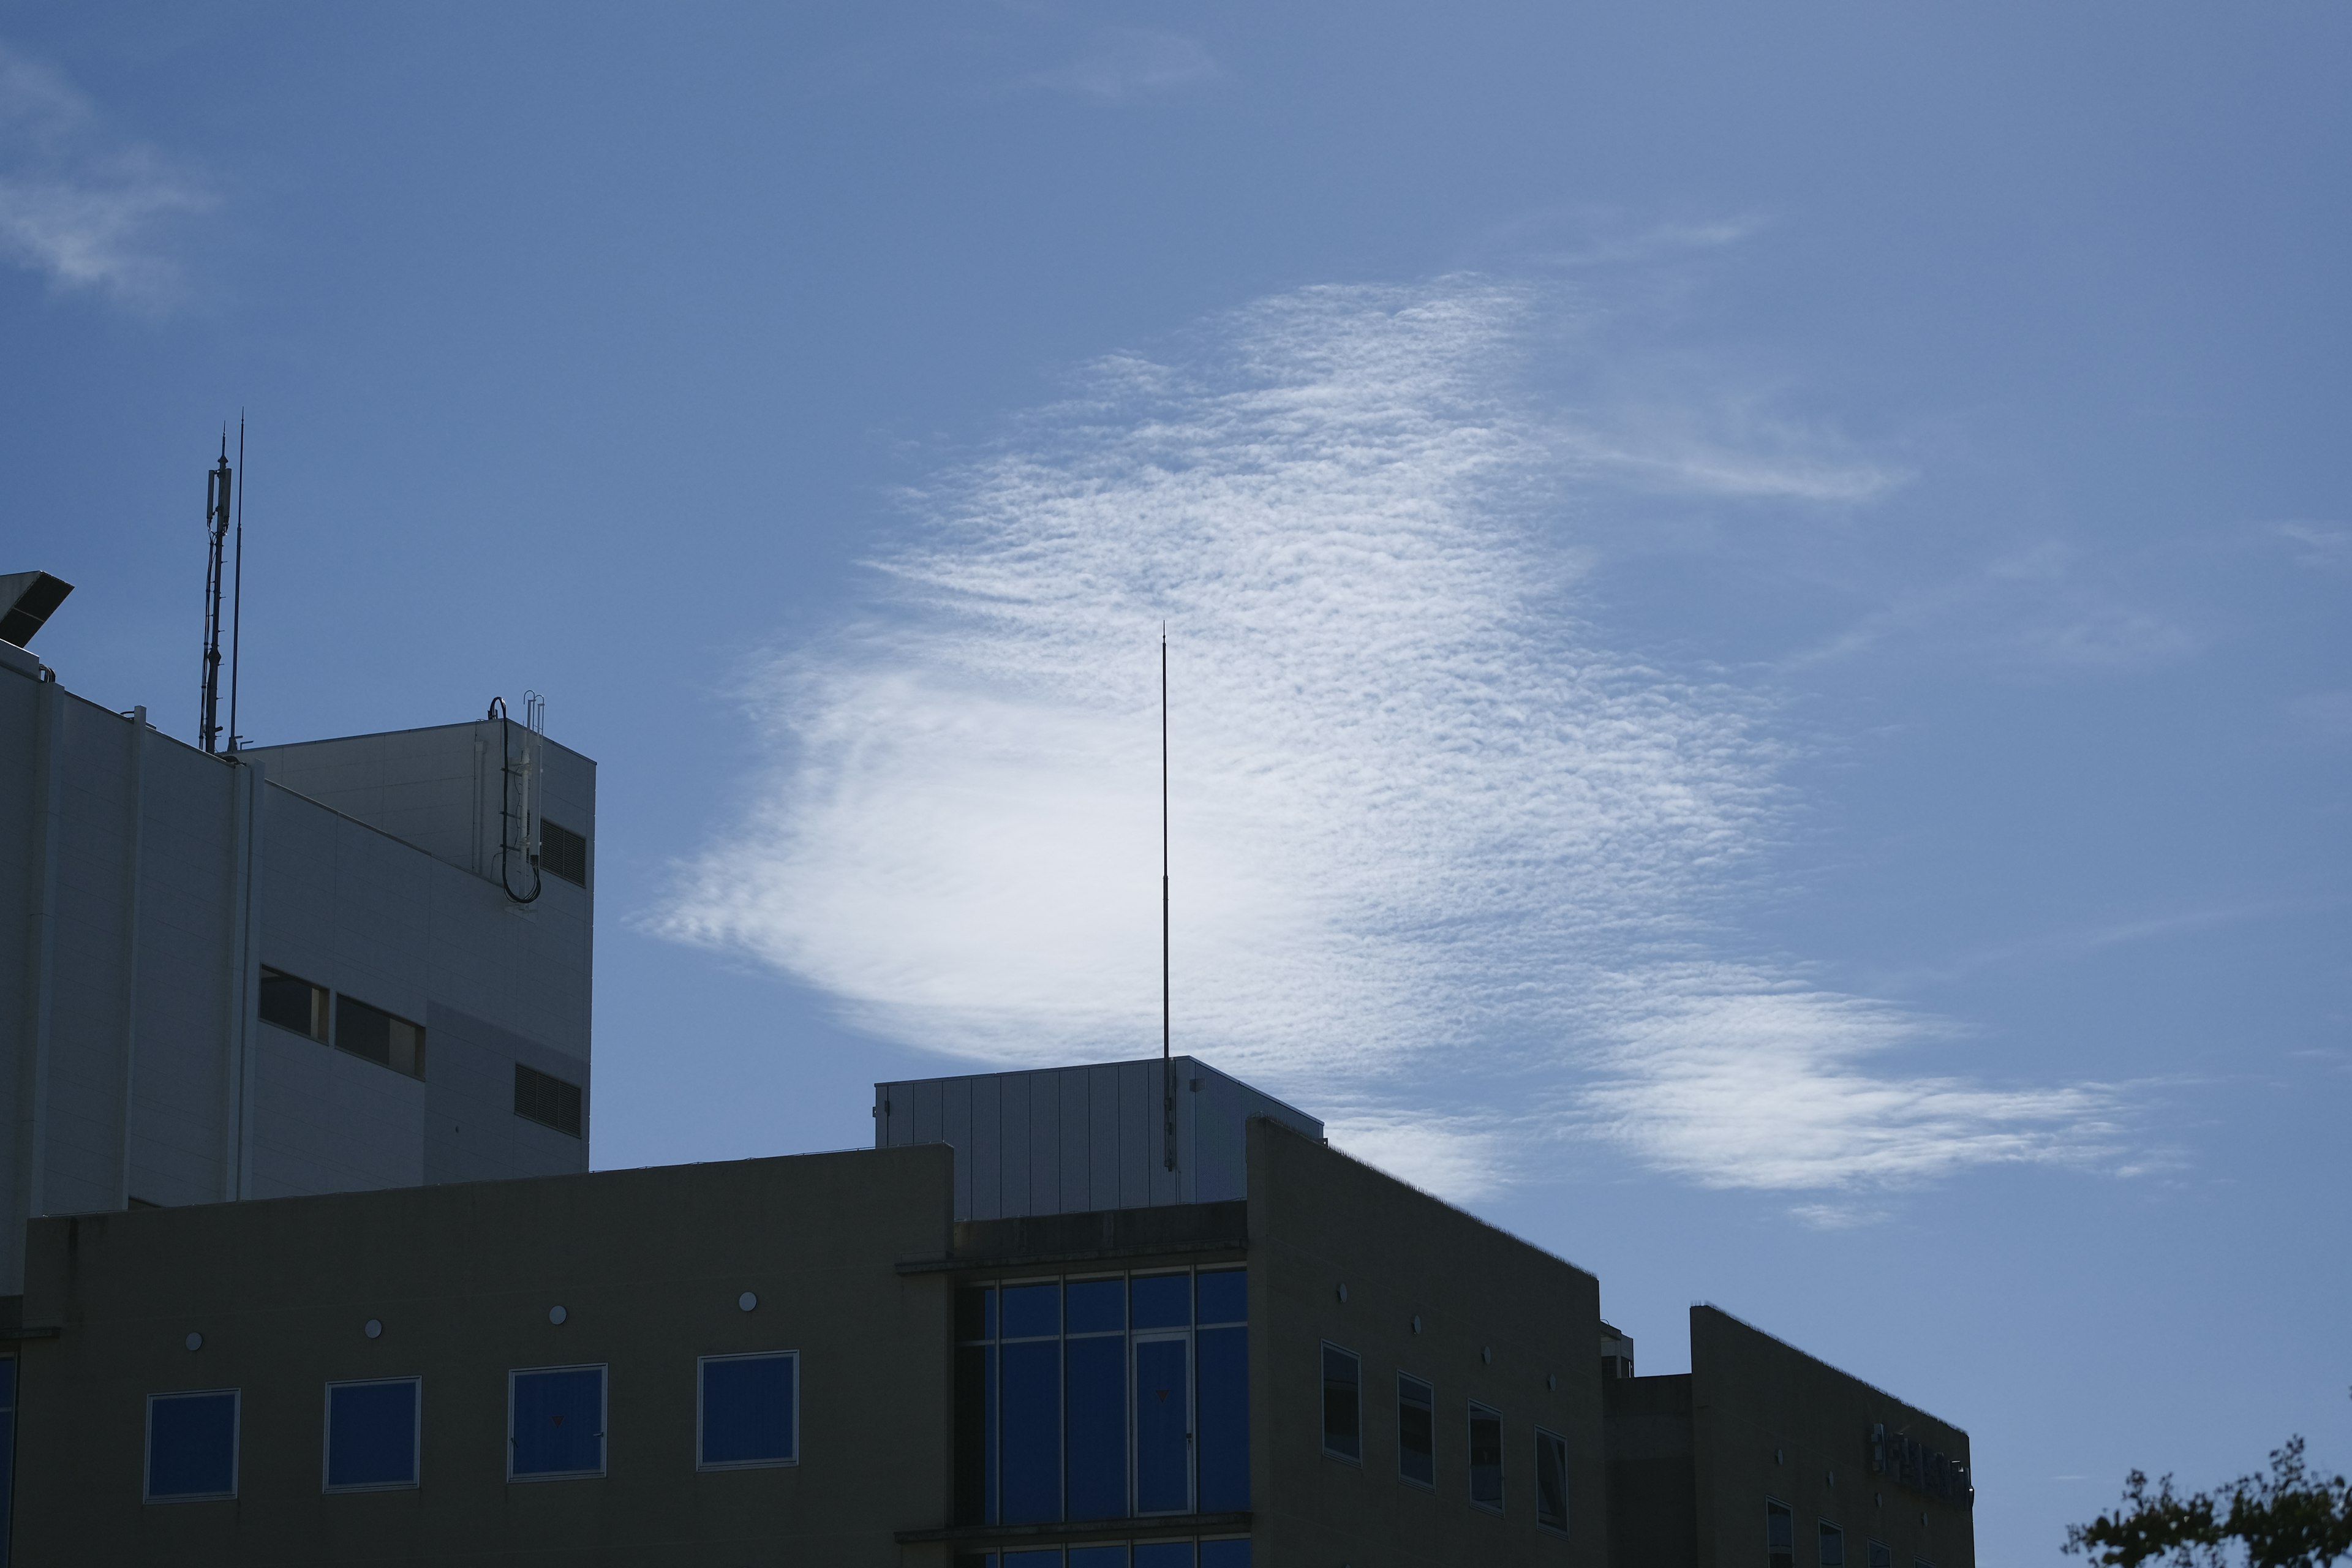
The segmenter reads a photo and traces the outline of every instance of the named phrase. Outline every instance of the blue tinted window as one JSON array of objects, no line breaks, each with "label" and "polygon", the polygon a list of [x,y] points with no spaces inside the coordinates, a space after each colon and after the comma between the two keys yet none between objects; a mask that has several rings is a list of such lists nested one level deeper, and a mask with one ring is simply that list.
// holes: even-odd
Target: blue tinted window
[{"label": "blue tinted window", "polygon": [[1063,1562],[1063,1552],[1058,1549],[1010,1552],[1003,1554],[1003,1568],[1058,1568]]},{"label": "blue tinted window", "polygon": [[1182,1339],[1141,1342],[1135,1345],[1135,1418],[1137,1510],[1139,1513],[1183,1512],[1191,1510],[1188,1441],[1190,1424],[1187,1404],[1187,1344]]},{"label": "blue tinted window", "polygon": [[[1057,1340],[1007,1343],[1001,1348],[1000,1444],[1001,1521],[1008,1524],[1056,1521],[1062,1517],[1062,1455],[1061,1342]],[[1007,1291],[1007,1318],[1010,1322],[1012,1291]],[[1059,1292],[1047,1286],[1048,1300]]]},{"label": "blue tinted window", "polygon": [[418,1426],[421,1384],[416,1378],[328,1384],[325,1486],[330,1489],[370,1489],[412,1487],[418,1484]]},{"label": "blue tinted window", "polygon": [[604,1467],[604,1367],[594,1366],[515,1372],[510,1379],[510,1478],[520,1479],[602,1474]]},{"label": "blue tinted window", "polygon": [[1244,1328],[1201,1330],[1196,1334],[1197,1355],[1198,1507],[1203,1511],[1242,1510],[1250,1508],[1247,1330]]},{"label": "blue tinted window", "polygon": [[1240,1269],[1201,1273],[1197,1278],[1198,1303],[1197,1320],[1203,1324],[1246,1321],[1246,1272]]},{"label": "blue tinted window", "polygon": [[1248,1539],[1205,1541],[1200,1543],[1199,1568],[1251,1568],[1251,1542]]},{"label": "blue tinted window", "polygon": [[1073,1282],[1066,1287],[1067,1331],[1072,1334],[1119,1331],[1125,1327],[1125,1281],[1118,1279]]},{"label": "blue tinted window", "polygon": [[1003,1338],[1010,1339],[1056,1334],[1059,1331],[1059,1286],[1051,1284],[1006,1288],[1002,1293]]},{"label": "blue tinted window", "polygon": [[795,1426],[796,1356],[790,1352],[705,1358],[700,1363],[700,1424],[698,1462],[704,1468],[787,1463],[797,1459]]},{"label": "blue tinted window", "polygon": [[1068,1568],[1129,1568],[1128,1548],[1124,1545],[1074,1547],[1067,1553]]},{"label": "blue tinted window", "polygon": [[1193,1542],[1184,1541],[1138,1544],[1134,1549],[1133,1568],[1194,1568]]},{"label": "blue tinted window", "polygon": [[151,1501],[233,1497],[236,1492],[239,1394],[234,1390],[150,1396],[148,1414],[147,1497]]},{"label": "blue tinted window", "polygon": [[1127,1413],[1125,1394],[1126,1340],[1121,1336],[1069,1340],[1066,1344],[1066,1392],[1067,1516],[1074,1520],[1122,1518],[1127,1512]]},{"label": "blue tinted window", "polygon": [[1136,1277],[1132,1281],[1132,1326],[1138,1329],[1189,1326],[1191,1322],[1191,1276],[1185,1275]]}]

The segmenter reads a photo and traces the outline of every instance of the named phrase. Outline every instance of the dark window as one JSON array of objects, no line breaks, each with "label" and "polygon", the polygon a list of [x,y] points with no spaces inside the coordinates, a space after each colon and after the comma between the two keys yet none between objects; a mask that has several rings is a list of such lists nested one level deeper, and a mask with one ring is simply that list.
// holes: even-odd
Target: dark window
[{"label": "dark window", "polygon": [[419,1421],[422,1383],[416,1377],[327,1384],[325,1489],[330,1491],[394,1489],[419,1485]]},{"label": "dark window", "polygon": [[1136,1277],[1132,1281],[1132,1324],[1136,1329],[1179,1328],[1192,1324],[1192,1275],[1186,1274]]},{"label": "dark window", "polygon": [[[1129,1568],[1129,1550],[1125,1545],[1071,1547],[1067,1552],[1066,1568]],[[1041,1562],[1058,1565],[1058,1560],[1047,1555]]]},{"label": "dark window", "polygon": [[706,1357],[699,1361],[698,1468],[709,1469],[772,1466],[796,1462],[797,1358],[792,1352]]},{"label": "dark window", "polygon": [[1767,1533],[1768,1568],[1794,1568],[1793,1521],[1790,1510],[1785,1504],[1767,1500]]},{"label": "dark window", "polygon": [[1062,1404],[1059,1283],[1050,1282],[1006,1287],[1000,1291],[1002,1339],[999,1350],[1001,1378],[999,1396],[1001,1520],[1006,1523],[1034,1523],[1062,1519]]},{"label": "dark window", "polygon": [[1498,1510],[1504,1506],[1503,1450],[1502,1421],[1498,1412],[1473,1404],[1469,1409],[1470,1496],[1474,1504]]},{"label": "dark window", "polygon": [[239,1393],[236,1389],[149,1396],[148,1408],[146,1500],[152,1502],[229,1499],[236,1496]]},{"label": "dark window", "polygon": [[1401,1373],[1398,1379],[1398,1425],[1399,1474],[1404,1479],[1428,1488],[1435,1485],[1433,1392],[1430,1384]]},{"label": "dark window", "polygon": [[1891,1548],[1874,1539],[1866,1542],[1867,1568],[1894,1568]]},{"label": "dark window", "polygon": [[425,1077],[425,1031],[422,1026],[345,994],[337,997],[334,1045],[341,1049],[415,1078]]},{"label": "dark window", "polygon": [[578,1086],[517,1062],[514,1081],[514,1114],[575,1138],[582,1136],[582,1091]]},{"label": "dark window", "polygon": [[1199,1568],[1251,1568],[1251,1542],[1247,1538],[1201,1542],[1199,1548]]},{"label": "dark window", "polygon": [[[1133,1568],[1195,1568],[1194,1543],[1189,1541],[1138,1543],[1133,1549]],[[1006,1568],[1028,1568],[1028,1564],[1017,1564],[1009,1554]]]},{"label": "dark window", "polygon": [[586,837],[573,830],[542,818],[541,868],[546,874],[557,877],[585,888],[588,865]]},{"label": "dark window", "polygon": [[996,1474],[998,1455],[997,1370],[995,1338],[997,1291],[993,1287],[963,1289],[957,1292],[958,1343],[956,1367],[956,1516],[959,1523],[998,1523]]},{"label": "dark window", "polygon": [[1818,1521],[1818,1545],[1820,1568],[1844,1568],[1843,1531],[1840,1527],[1825,1521]]},{"label": "dark window", "polygon": [[605,1367],[597,1365],[516,1371],[510,1373],[509,1479],[546,1479],[599,1476],[605,1470]]},{"label": "dark window", "polygon": [[1189,1455],[1192,1423],[1187,1403],[1191,1386],[1187,1337],[1180,1332],[1137,1340],[1134,1346],[1137,1513],[1145,1514],[1189,1512],[1192,1508]]},{"label": "dark window", "polygon": [[1199,1324],[1195,1336],[1198,1506],[1202,1511],[1238,1511],[1249,1509],[1247,1289],[1244,1270],[1201,1272],[1195,1279]]},{"label": "dark window", "polygon": [[1067,1515],[1072,1521],[1122,1518],[1127,1514],[1128,1423],[1126,1380],[1128,1281],[1123,1278],[1067,1282],[1065,1288],[1065,1361]]},{"label": "dark window", "polygon": [[1569,1500],[1567,1444],[1562,1436],[1538,1429],[1536,1435],[1536,1510],[1538,1525],[1564,1532],[1569,1529]]},{"label": "dark window", "polygon": [[1329,1455],[1360,1462],[1361,1454],[1360,1378],[1360,1360],[1352,1353],[1326,1343],[1322,1349],[1323,1419],[1323,1450]]},{"label": "dark window", "polygon": [[261,1020],[302,1035],[324,1045],[328,1040],[328,992],[322,987],[265,965],[260,972],[257,1005]]}]

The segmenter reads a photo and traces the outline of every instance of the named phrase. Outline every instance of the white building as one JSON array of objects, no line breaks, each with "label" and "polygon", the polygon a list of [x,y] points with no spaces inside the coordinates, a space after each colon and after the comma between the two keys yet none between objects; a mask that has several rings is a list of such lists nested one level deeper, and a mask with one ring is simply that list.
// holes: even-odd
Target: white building
[{"label": "white building", "polygon": [[24,1227],[28,1216],[582,1171],[588,1165],[595,778],[593,763],[507,718],[210,755],[156,731],[142,709],[118,714],[73,695],[24,647],[39,620],[0,623],[19,640],[0,642],[0,910],[21,912],[0,942],[0,1296],[20,1291]]}]

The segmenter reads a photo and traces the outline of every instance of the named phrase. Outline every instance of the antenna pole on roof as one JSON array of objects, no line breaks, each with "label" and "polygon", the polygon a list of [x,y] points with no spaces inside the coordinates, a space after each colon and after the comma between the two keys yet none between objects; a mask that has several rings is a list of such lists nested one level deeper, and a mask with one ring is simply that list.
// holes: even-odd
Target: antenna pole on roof
[{"label": "antenna pole on roof", "polygon": [[1169,763],[1167,678],[1167,641],[1164,621],[1160,647],[1160,699],[1162,740],[1163,955],[1163,1100],[1166,1169],[1172,1173],[1177,1169],[1175,1090],[1172,1067],[1170,943]]},{"label": "antenna pole on roof", "polygon": [[200,693],[199,746],[208,754],[218,751],[218,710],[224,542],[230,524],[233,473],[227,459],[226,428],[224,424],[219,459],[208,475],[206,524],[208,539],[207,575],[205,595],[205,631]]},{"label": "antenna pole on roof", "polygon": [[[239,749],[241,739],[237,728],[239,658],[241,651],[241,608],[242,504],[244,487],[240,481],[235,494],[235,526],[230,668],[230,710],[226,749],[233,753]],[[245,415],[240,410],[238,453],[236,470],[241,479],[245,472]]]}]

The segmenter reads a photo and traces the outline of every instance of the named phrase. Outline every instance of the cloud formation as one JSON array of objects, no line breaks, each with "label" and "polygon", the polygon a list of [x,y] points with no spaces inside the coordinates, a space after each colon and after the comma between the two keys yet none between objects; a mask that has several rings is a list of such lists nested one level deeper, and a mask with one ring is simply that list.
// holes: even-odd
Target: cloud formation
[{"label": "cloud formation", "polygon": [[775,658],[751,693],[777,750],[747,816],[682,872],[657,927],[676,938],[749,953],[826,991],[863,1027],[983,1063],[1035,1064],[1146,1055],[1158,1046],[1158,634],[1170,628],[1177,1044],[1325,1114],[1338,1142],[1445,1194],[1465,1198],[1514,1180],[1525,1152],[1564,1134],[1603,1138],[1650,1167],[1710,1184],[1821,1193],[1915,1181],[1987,1161],[2074,1159],[2099,1142],[2094,1090],[1990,1090],[1951,1073],[1894,1075],[1932,1023],[1706,950],[1787,812],[1770,694],[1616,653],[1591,616],[1578,574],[1580,522],[1625,487],[1853,504],[1885,475],[1776,426],[1770,440],[1693,461],[1684,437],[1644,445],[1527,407],[1519,371],[1533,321],[1559,302],[1541,290],[1460,278],[1423,288],[1320,288],[1276,298],[1210,324],[1169,356],[1108,358],[991,452],[906,498],[916,530],[876,562],[885,584],[863,621]]},{"label": "cloud formation", "polygon": [[114,132],[89,100],[59,73],[0,47],[0,258],[47,277],[58,288],[93,290],[134,306],[152,309],[169,302],[181,289],[179,270],[163,248],[164,234],[173,221],[210,210],[217,202],[202,183],[153,150]]},{"label": "cloud formation", "polygon": [[1224,71],[1199,41],[1165,30],[1130,27],[1099,28],[1087,49],[1067,65],[1030,77],[1027,84],[1106,104],[1205,86],[1223,79]]}]

